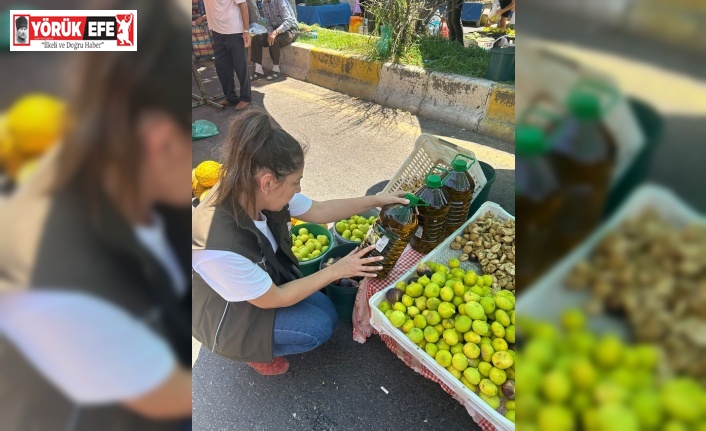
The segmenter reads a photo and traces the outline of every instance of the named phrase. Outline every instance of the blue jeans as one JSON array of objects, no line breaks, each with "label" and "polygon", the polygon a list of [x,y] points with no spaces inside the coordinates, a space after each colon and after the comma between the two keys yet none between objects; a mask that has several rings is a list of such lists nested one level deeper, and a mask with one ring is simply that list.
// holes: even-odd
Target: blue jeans
[{"label": "blue jeans", "polygon": [[303,353],[314,349],[322,344],[330,338],[338,320],[334,306],[330,299],[321,292],[317,292],[292,306],[276,310],[274,326],[273,347],[274,356],[282,356]]}]

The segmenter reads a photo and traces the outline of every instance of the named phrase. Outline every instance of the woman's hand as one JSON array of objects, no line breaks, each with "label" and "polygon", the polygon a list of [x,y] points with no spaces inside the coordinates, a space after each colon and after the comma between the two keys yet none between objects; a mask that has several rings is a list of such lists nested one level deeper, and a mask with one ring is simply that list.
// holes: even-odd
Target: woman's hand
[{"label": "woman's hand", "polygon": [[405,192],[396,192],[394,193],[390,193],[377,195],[379,202],[378,206],[382,206],[392,204],[401,204],[405,205],[409,204],[409,199],[404,198]]},{"label": "woman's hand", "polygon": [[368,264],[378,262],[385,258],[381,256],[377,256],[364,258],[364,256],[375,248],[375,244],[360,250],[356,248],[348,255],[331,266],[336,273],[336,279],[355,277],[375,277],[376,275],[374,271],[379,271],[383,269],[382,266],[365,266]]}]

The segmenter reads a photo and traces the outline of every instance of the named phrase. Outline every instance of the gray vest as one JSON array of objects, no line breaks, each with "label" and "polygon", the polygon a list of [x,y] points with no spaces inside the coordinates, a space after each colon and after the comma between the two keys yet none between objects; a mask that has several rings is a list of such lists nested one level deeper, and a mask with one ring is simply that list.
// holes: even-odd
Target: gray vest
[{"label": "gray vest", "polygon": [[[268,239],[255,225],[252,219],[239,207],[229,209],[230,205],[222,204],[214,207],[206,201],[195,210],[192,217],[192,248],[198,250],[221,250],[234,252],[257,264],[268,273],[277,286],[300,277],[297,260],[291,251],[292,242],[288,225],[290,218],[288,206],[279,212],[263,211],[270,229],[279,246],[276,254]],[[222,356],[239,361],[268,362],[273,359],[272,345],[275,310],[258,308],[246,301],[238,302],[228,302],[219,295],[194,270],[192,294],[192,335],[208,349]]]},{"label": "gray vest", "polygon": [[[189,298],[178,298],[164,269],[136,239],[131,228],[106,201],[99,202],[98,211],[92,211],[80,197],[68,192],[53,196],[32,196],[6,203],[0,212],[0,224],[16,228],[4,230],[0,246],[0,292],[20,286],[49,289],[69,289],[90,294],[106,300],[145,322],[171,343],[183,366],[189,366],[190,356],[187,327],[190,316]],[[0,337],[0,430],[69,430],[73,431],[106,430],[180,430],[180,421],[156,421],[143,418],[119,405],[84,407],[74,405],[35,370],[7,339]],[[163,211],[169,237],[187,278],[190,266],[190,256],[184,240],[190,211],[188,207],[177,212]]]}]

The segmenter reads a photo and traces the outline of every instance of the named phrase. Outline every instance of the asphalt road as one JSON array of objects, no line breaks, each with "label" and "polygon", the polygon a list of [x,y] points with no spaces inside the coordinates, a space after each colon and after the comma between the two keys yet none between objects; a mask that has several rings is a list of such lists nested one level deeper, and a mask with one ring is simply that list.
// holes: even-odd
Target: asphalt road
[{"label": "asphalt road", "polygon": [[[380,430],[403,429],[430,430],[474,430],[479,429],[462,406],[436,384],[419,375],[401,361],[374,335],[363,345],[352,340],[352,323],[340,322],[331,340],[315,351],[290,357],[291,369],[283,376],[267,378],[260,376],[246,365],[221,358],[193,343],[194,430]],[[473,150],[479,158],[495,167],[498,177],[491,190],[490,198],[514,214],[514,146],[510,144],[436,121],[432,121],[337,93],[300,81],[288,79],[277,83],[257,82],[253,88],[254,102],[265,108],[281,126],[308,146],[304,178],[302,182],[303,193],[317,200],[359,196],[382,188],[381,183],[391,178],[412,150],[416,139],[422,132],[437,135]],[[221,135],[193,142],[193,166],[206,159],[213,158],[225,136],[232,110],[220,111],[208,105],[193,109],[193,120],[206,119],[218,125]],[[209,92],[217,93],[220,89],[211,64],[201,63],[207,68],[201,72]]]}]

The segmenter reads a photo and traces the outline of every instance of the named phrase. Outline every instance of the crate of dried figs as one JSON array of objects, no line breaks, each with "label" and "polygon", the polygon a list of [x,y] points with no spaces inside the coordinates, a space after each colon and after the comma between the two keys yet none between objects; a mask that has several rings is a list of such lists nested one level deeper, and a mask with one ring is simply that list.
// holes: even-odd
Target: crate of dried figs
[{"label": "crate of dried figs", "polygon": [[592,329],[598,332],[613,331],[632,341],[650,343],[661,348],[664,360],[663,369],[670,374],[687,375],[706,384],[706,297],[706,218],[690,208],[669,191],[659,186],[646,185],[636,191],[620,210],[577,249],[558,264],[554,269],[528,289],[518,300],[517,308],[525,316],[559,321],[559,312],[570,307],[582,307],[591,317]]}]

